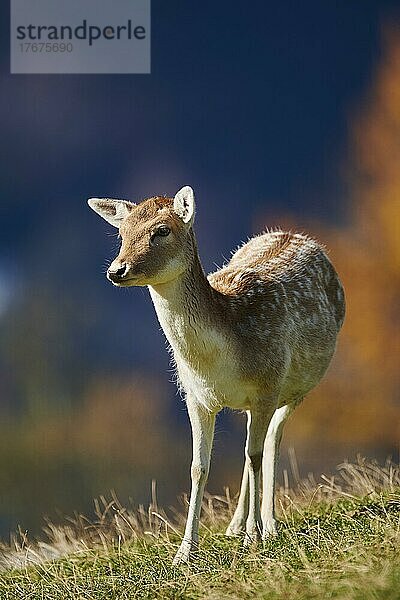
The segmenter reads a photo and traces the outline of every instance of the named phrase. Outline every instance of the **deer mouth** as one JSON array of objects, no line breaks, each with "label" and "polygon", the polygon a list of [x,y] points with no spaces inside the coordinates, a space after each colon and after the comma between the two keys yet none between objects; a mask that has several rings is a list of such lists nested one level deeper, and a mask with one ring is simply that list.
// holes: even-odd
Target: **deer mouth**
[{"label": "deer mouth", "polygon": [[136,277],[129,277],[122,279],[118,281],[112,281],[113,285],[117,287],[122,287],[141,286],[146,285],[145,283],[141,283],[140,281],[140,277],[138,276],[134,276]]}]

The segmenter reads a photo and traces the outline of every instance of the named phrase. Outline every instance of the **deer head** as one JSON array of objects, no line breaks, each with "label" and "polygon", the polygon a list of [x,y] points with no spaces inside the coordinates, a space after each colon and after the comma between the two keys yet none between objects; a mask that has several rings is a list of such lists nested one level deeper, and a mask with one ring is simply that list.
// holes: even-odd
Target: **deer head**
[{"label": "deer head", "polygon": [[122,242],[118,256],[112,262],[107,272],[108,279],[115,285],[120,287],[154,285],[166,283],[180,276],[188,268],[193,246],[192,225],[194,220],[195,208],[194,194],[191,187],[185,186],[173,198],[155,197],[145,200],[137,205],[125,200],[94,198],[88,200],[89,206],[109,223],[118,229]]}]

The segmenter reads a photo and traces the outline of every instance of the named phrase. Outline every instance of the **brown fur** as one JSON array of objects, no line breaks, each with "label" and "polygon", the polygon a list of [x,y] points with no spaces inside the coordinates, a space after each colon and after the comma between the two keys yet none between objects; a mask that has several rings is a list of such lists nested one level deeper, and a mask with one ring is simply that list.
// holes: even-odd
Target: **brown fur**
[{"label": "brown fur", "polygon": [[[289,232],[273,231],[254,237],[235,252],[226,266],[207,277],[202,268],[192,227],[194,212],[194,191],[186,185],[174,198],[153,197],[136,206],[112,200],[91,199],[91,207],[119,229],[122,239],[121,252],[109,268],[108,276],[117,286],[148,285],[162,328],[171,345],[181,385],[185,392],[193,435],[192,492],[184,539],[175,558],[175,564],[189,560],[193,545],[197,543],[201,500],[209,465],[215,414],[224,407],[246,409],[248,416],[248,432],[245,452],[246,460],[238,506],[227,531],[228,535],[242,533],[245,523],[247,540],[255,540],[261,532],[264,537],[276,532],[273,503],[277,456],[283,425],[294,408],[321,379],[331,360],[345,313],[344,293],[339,279],[322,246],[306,235]],[[258,487],[261,463],[263,463],[263,505],[260,518]],[[167,235],[161,235],[160,225],[168,226]]]},{"label": "brown fur", "polygon": [[[121,226],[122,245],[118,259],[131,263],[131,274],[140,278],[140,284],[150,283],[165,266],[179,254],[182,260],[182,279],[186,308],[189,315],[187,337],[189,343],[199,321],[222,331],[235,349],[244,378],[259,382],[260,387],[280,390],[281,404],[302,397],[320,378],[328,365],[334,349],[336,337],[344,318],[344,294],[336,273],[321,246],[308,236],[289,232],[269,232],[253,238],[234,253],[229,263],[218,271],[206,277],[199,261],[195,239],[192,229],[187,233],[181,221],[173,211],[171,198],[153,197],[134,207]],[[153,230],[160,224],[167,224],[174,234],[168,243],[162,242],[162,248],[148,244]],[[203,347],[195,355],[196,369],[200,363],[204,369],[215,351],[212,347]],[[254,339],[261,351],[248,352],[254,345]],[[288,376],[289,386],[283,383]],[[294,379],[298,385],[291,385]]]}]

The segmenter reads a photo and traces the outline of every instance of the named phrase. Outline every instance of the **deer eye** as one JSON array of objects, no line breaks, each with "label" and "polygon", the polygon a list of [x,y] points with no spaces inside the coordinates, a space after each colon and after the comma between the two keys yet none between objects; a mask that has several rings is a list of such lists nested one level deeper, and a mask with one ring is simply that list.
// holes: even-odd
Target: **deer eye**
[{"label": "deer eye", "polygon": [[168,236],[170,232],[171,231],[169,227],[165,225],[162,225],[158,227],[153,234],[152,238],[153,237],[157,236],[164,237]]},{"label": "deer eye", "polygon": [[171,230],[168,226],[164,225],[159,225],[161,226],[157,227],[151,235],[150,239],[150,243],[153,243],[156,237],[166,237],[170,234]]}]

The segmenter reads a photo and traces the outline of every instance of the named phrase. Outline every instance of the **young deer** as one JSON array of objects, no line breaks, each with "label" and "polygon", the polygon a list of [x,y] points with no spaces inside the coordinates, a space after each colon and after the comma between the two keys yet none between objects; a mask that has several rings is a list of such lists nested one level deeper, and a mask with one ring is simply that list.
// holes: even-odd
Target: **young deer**
[{"label": "young deer", "polygon": [[[195,204],[193,190],[186,185],[173,198],[153,197],[137,205],[123,200],[93,198],[88,201],[91,208],[119,230],[122,242],[119,254],[108,269],[107,277],[115,286],[148,286],[161,325],[172,349],[180,384],[185,392],[193,436],[192,487],[187,521],[183,540],[174,560],[174,564],[188,561],[198,542],[199,519],[204,488],[208,475],[216,414],[225,406],[247,412],[247,438],[245,448],[245,463],[237,509],[227,530],[227,535],[245,534],[245,544],[275,534],[274,493],[278,452],[284,424],[291,412],[324,375],[335,349],[336,339],[344,318],[345,308],[343,288],[333,267],[320,245],[306,235],[277,231],[256,236],[236,251],[227,265],[207,277],[201,267],[193,227]],[[261,512],[259,494],[261,465],[263,487]]]}]

